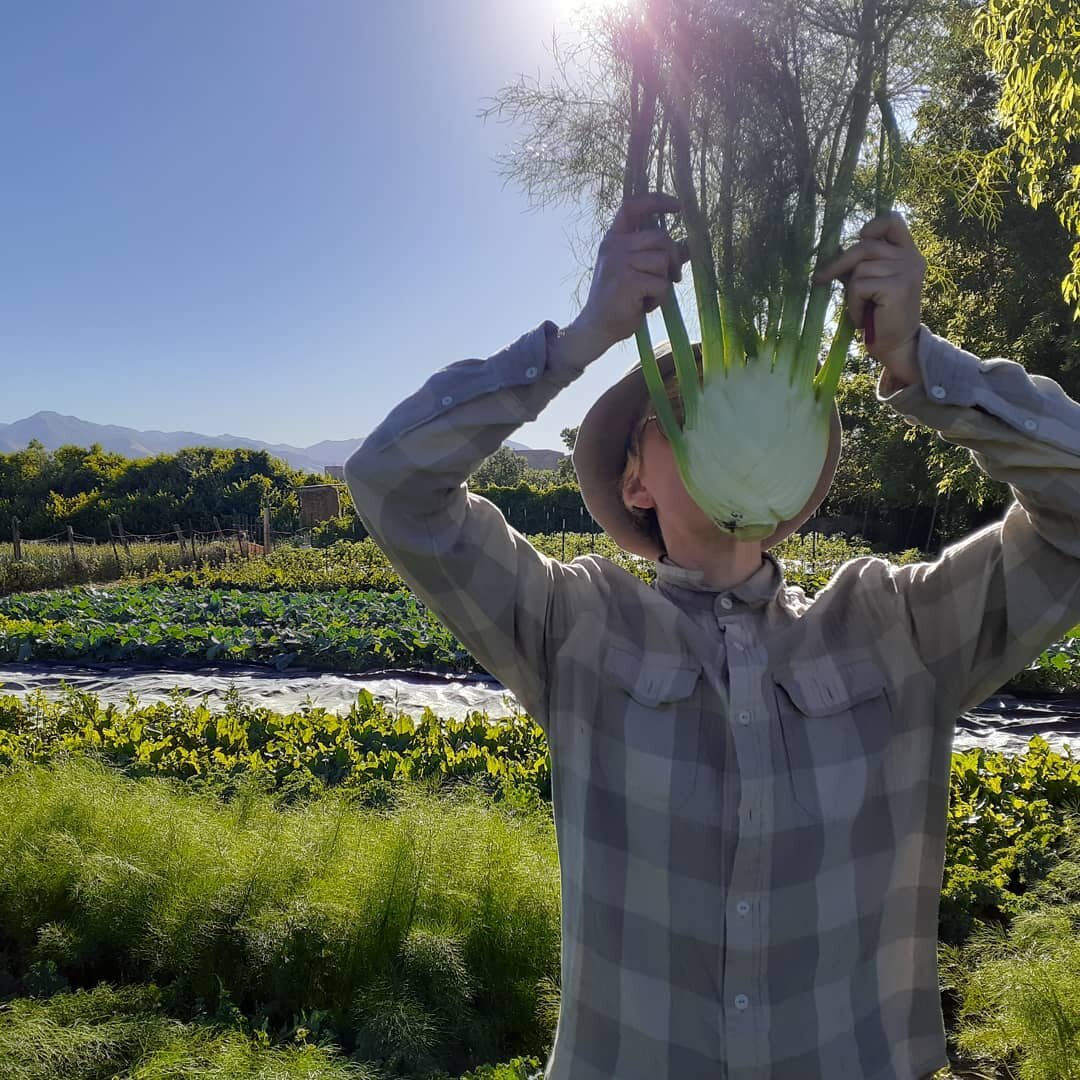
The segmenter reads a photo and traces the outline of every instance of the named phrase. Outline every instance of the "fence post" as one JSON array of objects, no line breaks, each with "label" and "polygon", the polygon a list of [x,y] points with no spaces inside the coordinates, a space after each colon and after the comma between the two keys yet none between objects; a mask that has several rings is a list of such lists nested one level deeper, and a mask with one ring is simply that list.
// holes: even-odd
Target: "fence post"
[{"label": "fence post", "polygon": [[224,536],[222,528],[216,515],[212,517],[218,539],[224,541]]},{"label": "fence post", "polygon": [[192,555],[193,563],[197,563],[196,538],[195,531],[191,519],[188,519],[187,524],[190,537]]},{"label": "fence post", "polygon": [[185,555],[185,549],[184,536],[181,528],[178,523],[174,523],[173,528],[178,540],[180,551],[180,558],[182,562]]},{"label": "fence post", "polygon": [[21,551],[21,537],[19,527],[19,522],[18,518],[12,518],[14,558],[16,562],[21,561],[22,556]]},{"label": "fence post", "polygon": [[128,559],[130,568],[134,571],[134,562],[131,553],[128,538],[123,526],[122,521],[118,515],[116,521],[118,531],[120,538],[125,550],[126,555]]},{"label": "fence post", "polygon": [[66,526],[69,549],[73,565],[77,567],[78,563],[74,543],[74,538],[73,529],[70,525]]},{"label": "fence post", "polygon": [[263,510],[263,555],[265,556],[269,554],[271,550],[271,538],[270,509],[269,505],[264,505]]},{"label": "fence post", "polygon": [[934,504],[932,512],[930,525],[925,544],[925,551],[929,554],[931,541],[933,536],[934,528],[936,521],[940,496],[940,492],[936,492]]},{"label": "fence post", "polygon": [[107,523],[109,537],[117,567],[117,573],[120,574],[122,570],[112,526],[112,518],[108,516]]}]

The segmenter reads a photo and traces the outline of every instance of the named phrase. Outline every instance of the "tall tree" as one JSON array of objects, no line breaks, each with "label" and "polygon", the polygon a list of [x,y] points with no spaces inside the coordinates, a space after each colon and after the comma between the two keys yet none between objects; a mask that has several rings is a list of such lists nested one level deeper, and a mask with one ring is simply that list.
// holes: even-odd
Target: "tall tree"
[{"label": "tall tree", "polygon": [[[638,106],[633,77],[638,22],[645,17],[681,39],[662,48],[691,56],[691,88],[687,120],[693,151],[692,166],[720,277],[736,295],[771,298],[780,288],[775,252],[802,252],[804,233],[821,231],[803,222],[786,226],[808,185],[819,195],[831,188],[841,166],[853,105],[845,93],[868,40],[878,51],[886,41],[889,49],[874,53],[875,79],[887,72],[887,97],[899,111],[917,100],[931,41],[941,30],[931,0],[892,0],[839,4],[817,0],[758,0],[748,6],[736,0],[635,0],[629,4],[599,9],[583,28],[581,41],[568,48],[553,37],[554,75],[549,86],[525,76],[502,88],[479,115],[525,127],[525,134],[496,162],[502,175],[522,187],[535,207],[576,201],[591,232],[582,245],[583,271],[591,270],[596,244],[623,199],[627,149]],[[671,131],[661,109],[647,148],[650,185],[675,192]],[[881,119],[875,93],[869,121],[874,142],[879,141]],[[751,312],[755,320],[764,324],[766,303]],[[875,28],[869,35],[861,22],[869,13]]]},{"label": "tall tree", "polygon": [[1019,189],[1034,210],[1045,203],[1053,208],[1066,231],[1074,238],[1069,269],[1061,283],[1063,298],[1074,305],[1074,317],[1080,320],[1080,8],[1075,0],[988,0],[973,22],[974,32],[1003,82],[998,108],[1008,135],[1003,145],[987,155],[980,168],[980,179],[987,188],[999,178],[1015,175]]},{"label": "tall tree", "polygon": [[[916,124],[900,196],[912,219],[912,230],[929,263],[922,318],[937,333],[983,357],[1009,357],[1033,373],[1055,378],[1073,398],[1080,398],[1080,330],[1059,285],[1069,269],[1072,240],[1049,205],[1033,208],[1016,188],[998,179],[989,191],[973,183],[982,162],[1001,158],[1010,140],[998,110],[1003,81],[990,65],[975,28],[981,4],[970,0],[953,0],[943,14],[946,33],[941,39],[928,83],[929,95],[915,113]],[[910,443],[923,454],[927,472],[944,494],[951,493],[976,506],[1000,507],[1008,498],[1007,488],[986,478],[967,452],[938,440]]]}]

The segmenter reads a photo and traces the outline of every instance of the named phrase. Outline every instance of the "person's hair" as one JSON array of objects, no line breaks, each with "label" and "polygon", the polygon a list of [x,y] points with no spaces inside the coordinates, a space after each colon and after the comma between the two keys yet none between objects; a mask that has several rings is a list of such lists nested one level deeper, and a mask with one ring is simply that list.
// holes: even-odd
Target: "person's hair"
[{"label": "person's hair", "polygon": [[[666,546],[655,509],[627,506],[624,495],[626,485],[641,467],[641,442],[646,425],[657,415],[651,397],[647,396],[641,409],[636,417],[626,444],[625,460],[622,472],[617,482],[617,493],[620,501],[626,508],[640,530],[658,545],[662,554],[667,554]],[[677,422],[681,425],[684,419],[683,406],[674,370],[663,382]],[[699,375],[702,369],[700,345],[694,342],[693,347]],[[658,360],[669,350],[661,347]]]}]

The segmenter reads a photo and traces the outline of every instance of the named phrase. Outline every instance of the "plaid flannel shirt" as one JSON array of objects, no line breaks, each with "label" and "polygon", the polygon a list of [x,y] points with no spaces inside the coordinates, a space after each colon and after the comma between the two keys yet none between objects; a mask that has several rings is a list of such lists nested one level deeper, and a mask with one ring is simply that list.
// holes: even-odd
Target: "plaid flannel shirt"
[{"label": "plaid flannel shirt", "polygon": [[345,472],[360,518],[407,583],[546,730],[552,761],[553,808],[561,871],[561,1007],[546,1076],[550,1080],[913,1080],[948,1065],[937,969],[938,920],[954,722],[1080,619],[1080,407],[1055,383],[1005,359],[982,360],[921,328],[917,349],[922,383],[894,390],[883,372],[877,395],[907,417],[970,449],[982,470],[1013,487],[1014,500],[1001,520],[950,546],[933,562],[897,567],[876,556],[852,560],[812,599],[786,581],[771,554],[745,583],[720,591],[704,586],[701,574],[661,560],[653,587],[596,555],[564,563],[539,553],[490,502],[467,491],[466,476],[578,375],[554,347],[558,327],[547,321],[492,357],[450,364],[394,409],[348,461]]}]

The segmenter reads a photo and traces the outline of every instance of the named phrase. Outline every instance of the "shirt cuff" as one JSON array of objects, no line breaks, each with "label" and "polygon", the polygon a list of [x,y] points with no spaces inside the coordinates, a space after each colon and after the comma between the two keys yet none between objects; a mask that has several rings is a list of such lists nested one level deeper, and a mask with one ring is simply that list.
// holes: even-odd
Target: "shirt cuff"
[{"label": "shirt cuff", "polygon": [[908,400],[924,394],[934,403],[967,406],[975,405],[976,385],[984,368],[981,359],[931,332],[925,325],[921,323],[916,345],[917,359],[922,383],[896,388],[887,369],[882,369],[877,386],[877,397],[902,411],[904,405]]}]

